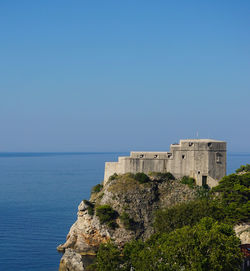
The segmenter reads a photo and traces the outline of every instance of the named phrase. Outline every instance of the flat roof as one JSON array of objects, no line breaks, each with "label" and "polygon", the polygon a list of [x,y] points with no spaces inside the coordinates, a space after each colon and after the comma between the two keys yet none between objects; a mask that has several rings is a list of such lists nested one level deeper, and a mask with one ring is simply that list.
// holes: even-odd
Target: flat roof
[{"label": "flat roof", "polygon": [[212,139],[181,139],[180,142],[188,142],[186,141],[191,142],[189,141],[194,142],[226,142],[224,141]]}]

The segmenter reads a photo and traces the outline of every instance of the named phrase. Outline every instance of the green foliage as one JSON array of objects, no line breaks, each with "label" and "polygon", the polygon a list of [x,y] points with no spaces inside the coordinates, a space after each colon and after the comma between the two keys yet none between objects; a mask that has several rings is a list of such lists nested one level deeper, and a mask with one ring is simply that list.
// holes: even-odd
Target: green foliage
[{"label": "green foliage", "polygon": [[193,226],[186,226],[166,234],[166,233],[154,235],[146,242],[139,241],[133,241],[125,245],[122,258],[116,246],[109,244],[101,246],[97,254],[96,270],[107,270],[111,271],[120,270],[127,271],[131,270],[142,271],[173,271],[186,270],[195,271],[199,270],[206,271],[238,271],[242,260],[242,255],[239,248],[240,241],[236,236],[231,226],[217,222],[211,218],[203,218],[201,221]]},{"label": "green foliage", "polygon": [[113,180],[117,179],[118,175],[118,174],[115,173],[109,177],[109,180]]},{"label": "green foliage", "polygon": [[250,164],[245,164],[247,165],[241,165],[240,168],[239,168],[235,171],[236,173],[245,172],[250,172]]},{"label": "green foliage", "polygon": [[108,220],[107,225],[109,228],[114,230],[120,226],[113,220],[110,221],[109,222]]},{"label": "green foliage", "polygon": [[87,200],[83,200],[86,205],[88,206],[87,209],[89,215],[93,216],[94,214],[94,204],[91,202]]},{"label": "green foliage", "polygon": [[187,184],[190,188],[194,188],[196,184],[195,179],[187,176],[183,176],[180,181],[182,184]]},{"label": "green foliage", "polygon": [[175,177],[169,172],[164,173],[158,172],[150,172],[149,175],[150,176],[156,179],[157,181],[162,182],[171,180],[175,180]]},{"label": "green foliage", "polygon": [[160,233],[167,232],[167,233],[187,225],[191,226],[200,221],[204,217],[211,217],[217,220],[221,221],[225,219],[226,215],[224,210],[218,203],[213,201],[209,199],[198,199],[198,200],[187,202],[182,203],[169,208],[165,209],[158,210],[155,214],[155,218],[154,225],[155,231]]},{"label": "green foliage", "polygon": [[115,223],[115,219],[118,217],[118,213],[114,210],[108,205],[101,205],[96,208],[96,215],[97,215],[99,219],[101,224],[103,224],[105,223],[112,228],[115,228],[114,223]]},{"label": "green foliage", "polygon": [[250,173],[243,174],[233,174],[223,177],[217,186],[212,189],[212,193],[218,193],[219,191],[219,196],[217,200],[225,210],[229,219],[230,219],[234,222],[245,221],[249,220],[250,206]]},{"label": "green foliage", "polygon": [[203,218],[201,221],[192,227],[188,226],[176,230],[168,234],[163,234],[159,235],[151,241],[148,242],[143,250],[139,251],[136,261],[132,263],[136,270],[176,270],[189,270],[196,271],[194,270],[214,271],[225,270],[229,271],[238,270],[242,259],[239,247],[238,246],[240,243],[233,230],[229,225],[219,223],[210,218]]},{"label": "green foliage", "polygon": [[95,266],[97,268],[94,270],[99,271],[112,271],[121,270],[120,267],[120,266],[122,262],[119,249],[113,244],[112,243],[108,243],[106,244],[102,244],[99,248],[97,255]]},{"label": "green foliage", "polygon": [[136,173],[134,176],[134,179],[138,181],[138,182],[142,184],[145,183],[149,182],[150,180],[150,178],[145,174],[141,172],[140,173]]},{"label": "green foliage", "polygon": [[[242,259],[242,255],[239,248],[240,240],[236,237],[231,225],[240,221],[249,221],[250,205],[249,201],[250,195],[250,173],[243,174],[232,174],[225,177],[220,181],[218,186],[209,191],[203,187],[195,187],[198,195],[198,199],[189,202],[185,202],[163,210],[158,210],[155,215],[154,227],[156,234],[152,235],[148,241],[144,242],[140,240],[130,242],[125,245],[121,256],[119,250],[113,245],[107,245],[98,251],[96,270],[116,270],[129,271],[131,270],[142,271],[146,270],[151,271],[177,271],[181,270],[200,271],[234,271],[239,270]],[[102,210],[98,216],[104,216],[103,223],[109,223],[116,222],[112,214],[108,220],[105,215],[112,213],[112,207],[105,205]],[[120,219],[126,229],[130,227],[131,219],[127,213],[123,212]],[[187,178],[182,182],[194,187],[194,183]],[[139,175],[138,179],[147,182],[142,175]],[[136,175],[129,175],[134,180]],[[162,177],[159,173],[158,177],[160,181]],[[155,176],[149,175],[155,177],[157,173],[151,173]]]},{"label": "green foliage", "polygon": [[131,218],[130,217],[128,213],[124,212],[123,212],[120,217],[119,217],[124,226],[125,229],[128,230],[134,230],[136,225],[135,221]]},{"label": "green foliage", "polygon": [[103,189],[103,185],[102,184],[98,184],[96,185],[92,188],[91,193],[97,193],[101,191]]},{"label": "green foliage", "polygon": [[207,186],[196,186],[196,188],[197,198],[201,199],[208,198],[210,195],[210,188]]}]

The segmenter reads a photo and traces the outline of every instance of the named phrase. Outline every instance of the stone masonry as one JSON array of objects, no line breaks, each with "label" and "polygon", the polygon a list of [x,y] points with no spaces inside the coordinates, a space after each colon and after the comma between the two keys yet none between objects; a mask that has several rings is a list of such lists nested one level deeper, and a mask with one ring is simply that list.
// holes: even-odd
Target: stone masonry
[{"label": "stone masonry", "polygon": [[108,181],[109,177],[115,173],[122,174],[130,172],[133,173],[142,172],[146,173],[153,172],[171,172],[176,178],[180,178],[184,176],[189,176],[195,178],[198,185],[207,185],[211,187],[216,186],[219,180],[226,175],[226,142],[210,139],[186,139],[184,140],[180,140],[179,144],[171,144],[169,152],[131,152],[129,157],[119,157],[117,162],[105,162],[105,169],[104,184]]}]

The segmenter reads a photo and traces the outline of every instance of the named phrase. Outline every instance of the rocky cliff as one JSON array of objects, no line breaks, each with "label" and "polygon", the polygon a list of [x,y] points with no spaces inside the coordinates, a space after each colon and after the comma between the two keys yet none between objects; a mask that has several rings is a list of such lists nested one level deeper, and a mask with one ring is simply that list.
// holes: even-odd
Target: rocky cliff
[{"label": "rocky cliff", "polygon": [[[67,236],[67,241],[63,244],[58,246],[57,250],[66,252],[61,261],[60,270],[64,270],[66,264],[71,256],[76,263],[79,260],[75,253],[83,255],[87,255],[95,254],[100,244],[111,240],[121,247],[128,241],[139,238],[146,239],[153,233],[153,221],[154,213],[157,209],[175,205],[181,202],[191,200],[197,197],[197,190],[189,187],[188,185],[183,184],[178,180],[173,180],[169,174],[153,174],[147,179],[142,176],[137,180],[134,174],[125,174],[123,175],[115,176],[108,181],[103,188],[102,185],[96,186],[89,201],[83,200],[78,207],[77,220],[72,226]],[[67,270],[84,270],[72,268]],[[78,263],[74,265],[80,266]]]}]

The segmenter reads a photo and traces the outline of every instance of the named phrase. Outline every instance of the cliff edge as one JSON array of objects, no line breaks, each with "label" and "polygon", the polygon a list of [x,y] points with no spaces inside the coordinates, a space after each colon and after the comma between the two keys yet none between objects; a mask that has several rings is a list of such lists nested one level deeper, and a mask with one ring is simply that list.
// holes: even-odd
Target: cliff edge
[{"label": "cliff edge", "polygon": [[92,255],[96,253],[100,244],[105,243],[111,240],[120,247],[130,240],[140,238],[144,240],[150,237],[153,232],[153,218],[156,210],[175,205],[184,201],[188,201],[197,198],[197,189],[191,188],[187,185],[183,184],[178,180],[174,180],[174,178],[171,174],[153,173],[149,176],[143,174],[132,174],[128,173],[123,175],[113,175],[105,185],[106,186],[98,185],[93,188],[90,200],[83,200],[78,207],[77,219],[70,229],[65,243],[58,246],[58,251],[64,251],[69,248],[82,255]]}]

